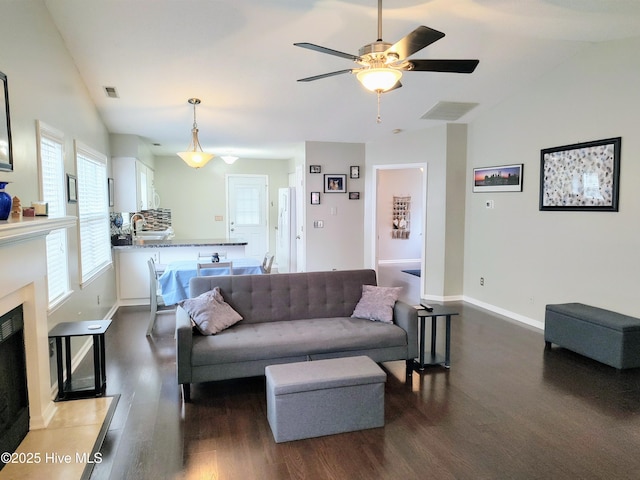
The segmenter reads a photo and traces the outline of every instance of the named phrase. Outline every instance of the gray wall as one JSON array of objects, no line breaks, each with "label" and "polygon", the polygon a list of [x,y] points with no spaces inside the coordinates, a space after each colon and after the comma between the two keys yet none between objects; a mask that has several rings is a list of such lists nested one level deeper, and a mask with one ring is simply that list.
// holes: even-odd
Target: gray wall
[{"label": "gray wall", "polygon": [[[364,267],[364,256],[363,252],[364,232],[363,224],[365,191],[365,144],[317,142],[306,142],[306,212],[305,229],[306,271],[341,270]],[[347,174],[347,191],[360,191],[360,200],[348,200],[348,193],[324,193],[323,174]],[[349,179],[349,168],[353,165],[360,165],[360,179]],[[310,205],[310,192],[321,192],[321,205]],[[322,174],[310,174],[308,165],[321,165]],[[322,220],[325,228],[314,228],[315,220]]]},{"label": "gray wall", "polygon": [[[593,45],[476,121],[469,126],[469,162],[467,170],[467,192],[471,191],[472,167],[524,163],[524,191],[520,193],[467,193],[464,292],[467,300],[504,313],[537,326],[542,326],[545,304],[569,302],[581,302],[640,317],[640,306],[637,301],[640,284],[640,230],[638,221],[640,209],[640,192],[636,186],[640,177],[640,138],[638,134],[638,119],[640,64],[640,38]],[[618,136],[622,137],[620,195],[619,213],[589,212],[539,212],[540,149]],[[487,199],[494,199],[495,209],[486,209],[484,204]],[[485,277],[485,287],[479,285],[479,277]]]},{"label": "gray wall", "polygon": [[[3,1],[0,21],[0,70],[8,76],[14,156],[14,173],[1,172],[0,178],[11,182],[7,189],[10,194],[19,197],[23,206],[39,200],[36,133],[36,120],[40,120],[65,133],[65,169],[67,173],[75,174],[73,140],[77,139],[97,151],[109,156],[108,133],[56,28],[51,21],[47,10],[41,1],[24,0],[20,1]],[[77,228],[68,229],[69,249],[69,268],[73,295],[54,312],[49,315],[50,325],[65,321],[104,318],[115,303],[115,276],[112,268],[81,289],[79,284]],[[67,214],[77,216],[77,204],[67,204]],[[4,270],[1,275],[12,275]]]},{"label": "gray wall", "polygon": [[[288,186],[289,160],[247,159],[241,158],[231,165],[227,165],[217,156],[203,167],[197,170],[189,167],[176,155],[155,157],[154,177],[155,187],[161,199],[160,207],[171,209],[173,227],[177,238],[190,239],[227,238],[226,229],[227,222],[226,213],[226,191],[225,174],[259,174],[268,175],[269,189],[269,250],[275,252],[276,244],[275,235],[277,224],[278,204],[278,189]],[[215,216],[222,216],[222,221],[216,221]]]}]

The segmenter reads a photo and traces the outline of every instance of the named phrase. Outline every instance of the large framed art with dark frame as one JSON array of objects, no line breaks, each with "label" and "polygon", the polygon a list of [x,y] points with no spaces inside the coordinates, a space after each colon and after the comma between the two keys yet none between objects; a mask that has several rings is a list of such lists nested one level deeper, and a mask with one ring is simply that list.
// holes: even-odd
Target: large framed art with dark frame
[{"label": "large framed art with dark frame", "polygon": [[4,73],[0,72],[0,171],[13,171],[13,157],[11,135],[9,100],[7,81],[7,77]]},{"label": "large framed art with dark frame", "polygon": [[550,148],[541,150],[540,185],[539,210],[575,211],[599,211],[618,212],[621,137],[613,138]]}]

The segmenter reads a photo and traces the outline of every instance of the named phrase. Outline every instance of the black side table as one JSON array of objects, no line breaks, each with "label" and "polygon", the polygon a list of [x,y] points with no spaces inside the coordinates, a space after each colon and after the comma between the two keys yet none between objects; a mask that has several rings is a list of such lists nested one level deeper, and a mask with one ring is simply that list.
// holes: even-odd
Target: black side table
[{"label": "black side table", "polygon": [[[419,309],[418,314],[420,322],[419,360],[414,360],[413,366],[416,371],[424,371],[427,366],[443,365],[446,368],[450,368],[450,352],[451,330],[451,317],[459,314],[455,309],[439,306],[433,306],[433,310]],[[437,317],[445,317],[446,321],[445,352],[444,358],[436,353],[436,345]],[[431,348],[429,360],[425,362],[425,322],[427,318],[431,318]]]},{"label": "black side table", "polygon": [[[49,338],[54,338],[56,343],[56,351],[58,386],[58,393],[55,401],[83,398],[98,397],[104,395],[106,386],[105,343],[104,334],[111,324],[111,320],[88,320],[90,321],[67,322],[59,323],[48,334]],[[74,388],[72,381],[71,354],[71,337],[92,335],[93,337],[94,388]],[[66,382],[64,379],[62,338],[64,339],[65,360],[67,376]]]}]

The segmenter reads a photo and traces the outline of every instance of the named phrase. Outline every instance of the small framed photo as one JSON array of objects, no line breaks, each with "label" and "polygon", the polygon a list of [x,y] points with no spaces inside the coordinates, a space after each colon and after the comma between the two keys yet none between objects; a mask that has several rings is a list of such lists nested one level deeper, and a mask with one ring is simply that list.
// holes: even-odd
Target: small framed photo
[{"label": "small framed photo", "polygon": [[361,178],[360,177],[360,167],[358,166],[351,166],[350,169],[350,178],[355,179]]},{"label": "small framed photo", "polygon": [[346,193],[346,174],[324,174],[324,193]]},{"label": "small framed photo", "polygon": [[77,181],[77,177],[71,174],[67,174],[67,189],[68,203],[77,203],[78,198]]},{"label": "small framed photo", "polygon": [[311,192],[311,197],[310,201],[311,205],[319,205],[320,203],[320,192]]},{"label": "small framed photo", "polygon": [[311,174],[317,174],[321,173],[321,166],[319,165],[310,165],[310,170],[309,170]]},{"label": "small framed photo", "polygon": [[348,196],[349,200],[359,200],[360,198],[360,192],[349,192]]},{"label": "small framed photo", "polygon": [[108,197],[109,207],[114,207],[115,192],[114,191],[114,179],[112,178],[108,178]]}]

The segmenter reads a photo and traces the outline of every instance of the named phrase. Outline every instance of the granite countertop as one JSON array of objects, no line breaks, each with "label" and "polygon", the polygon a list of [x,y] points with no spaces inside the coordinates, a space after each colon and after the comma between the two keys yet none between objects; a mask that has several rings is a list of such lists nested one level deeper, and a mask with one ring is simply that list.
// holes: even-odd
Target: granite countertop
[{"label": "granite countertop", "polygon": [[212,246],[247,246],[247,241],[236,239],[186,239],[172,238],[174,239],[158,240],[142,240],[141,242],[130,245],[121,245],[111,247],[117,250],[123,250],[139,248],[155,248],[178,247],[189,247]]}]

